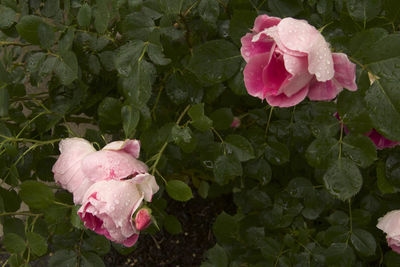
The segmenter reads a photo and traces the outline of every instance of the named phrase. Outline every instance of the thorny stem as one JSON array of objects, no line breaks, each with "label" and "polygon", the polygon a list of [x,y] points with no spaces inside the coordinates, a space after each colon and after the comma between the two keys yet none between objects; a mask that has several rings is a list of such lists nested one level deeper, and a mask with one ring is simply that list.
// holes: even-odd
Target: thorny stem
[{"label": "thorny stem", "polygon": [[343,135],[344,126],[342,122],[340,122],[340,132],[339,147],[339,152],[338,159],[341,160],[342,147],[342,143]]},{"label": "thorny stem", "polygon": [[352,214],[351,203],[351,199],[348,200],[349,216],[349,224],[350,226],[349,235],[346,241],[346,245],[347,245],[352,233],[353,228],[352,221]]},{"label": "thorny stem", "polygon": [[0,216],[9,216],[18,215],[33,216],[40,216],[43,214],[36,214],[28,212],[27,212],[21,211],[23,212],[6,212],[0,213]]}]

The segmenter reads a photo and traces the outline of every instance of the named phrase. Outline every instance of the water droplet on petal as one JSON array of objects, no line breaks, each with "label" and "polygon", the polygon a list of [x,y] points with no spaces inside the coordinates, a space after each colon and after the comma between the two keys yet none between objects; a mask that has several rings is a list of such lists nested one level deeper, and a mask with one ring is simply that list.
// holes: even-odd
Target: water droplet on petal
[{"label": "water droplet on petal", "polygon": [[319,78],[319,77],[322,75],[318,72],[317,71],[315,75]]}]

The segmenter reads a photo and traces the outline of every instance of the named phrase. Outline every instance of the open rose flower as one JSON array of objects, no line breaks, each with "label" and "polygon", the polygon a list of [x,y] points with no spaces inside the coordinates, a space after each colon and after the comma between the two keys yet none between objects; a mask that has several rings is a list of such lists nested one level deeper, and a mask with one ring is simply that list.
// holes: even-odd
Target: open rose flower
[{"label": "open rose flower", "polygon": [[151,201],[153,195],[159,188],[153,175],[147,174],[140,174],[130,179],[124,180],[111,180],[96,182],[88,189],[84,196],[82,205],[78,213],[85,226],[99,234],[103,235],[110,240],[124,245],[128,247],[133,246],[136,242],[139,235],[139,231],[145,229],[150,223],[150,217],[140,210],[136,216],[135,220],[131,219],[137,209],[142,205],[143,199],[147,201]]},{"label": "open rose flower", "polygon": [[393,210],[395,211],[391,211],[381,218],[379,218],[378,222],[377,227],[386,233],[386,237],[388,244],[393,250],[394,251],[400,254],[400,210]]},{"label": "open rose flower", "polygon": [[59,148],[61,153],[58,159],[52,169],[55,181],[59,183],[64,188],[73,193],[75,204],[82,204],[83,196],[91,185],[98,181],[115,179],[117,180],[136,175],[146,173],[148,167],[142,162],[137,160],[140,150],[140,143],[136,140],[131,140],[111,142],[100,151],[96,151],[93,147],[87,140],[80,138],[68,138],[60,141]]},{"label": "open rose flower", "polygon": [[241,54],[247,63],[244,72],[244,80],[248,93],[253,96],[264,99],[272,106],[287,107],[296,105],[307,96],[312,100],[332,100],[344,87],[353,91],[358,90],[355,81],[355,64],[351,63],[344,53],[331,53],[329,45],[319,31],[305,21],[291,18],[282,19],[265,15],[260,15],[256,19],[251,33],[247,33],[241,40]]}]

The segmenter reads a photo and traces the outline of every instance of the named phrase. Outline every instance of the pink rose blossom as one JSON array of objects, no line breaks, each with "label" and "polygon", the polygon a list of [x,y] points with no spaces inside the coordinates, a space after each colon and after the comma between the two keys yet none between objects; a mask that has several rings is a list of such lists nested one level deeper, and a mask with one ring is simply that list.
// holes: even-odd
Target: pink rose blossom
[{"label": "pink rose blossom", "polygon": [[85,226],[99,234],[103,235],[110,240],[124,245],[128,247],[133,246],[136,242],[139,235],[139,231],[146,228],[151,221],[143,222],[142,220],[139,229],[135,226],[132,217],[136,210],[141,206],[143,199],[150,202],[152,196],[159,188],[155,180],[154,176],[147,174],[140,174],[131,179],[125,180],[112,180],[96,182],[88,189],[83,198],[83,203],[78,213]]},{"label": "pink rose blossom", "polygon": [[74,204],[82,204],[82,198],[86,191],[94,182],[98,181],[114,179],[118,180],[130,176],[134,176],[138,174],[143,174],[147,172],[147,166],[142,162],[136,159],[139,155],[140,151],[140,144],[138,140],[131,140],[111,142],[100,151],[96,151],[93,147],[87,140],[80,138],[68,138],[60,141],[59,148],[61,153],[58,159],[52,169],[55,181],[59,183],[62,187],[74,194]]},{"label": "pink rose blossom", "polygon": [[394,251],[400,254],[400,210],[389,211],[384,217],[379,218],[378,221],[377,227],[386,233],[386,237],[388,244],[393,250]]},{"label": "pink rose blossom", "polygon": [[266,100],[271,106],[287,107],[296,105],[307,96],[312,100],[332,100],[345,87],[352,91],[358,90],[355,81],[355,64],[351,63],[344,53],[331,53],[329,45],[319,31],[305,21],[291,18],[282,19],[265,15],[260,15],[256,19],[251,33],[247,33],[241,40],[241,54],[247,63],[244,72],[244,80],[248,93],[253,96]]}]

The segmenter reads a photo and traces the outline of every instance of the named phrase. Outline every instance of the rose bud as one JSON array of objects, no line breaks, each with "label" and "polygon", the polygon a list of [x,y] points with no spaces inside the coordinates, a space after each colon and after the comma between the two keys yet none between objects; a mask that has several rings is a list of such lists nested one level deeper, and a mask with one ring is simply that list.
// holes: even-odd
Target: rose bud
[{"label": "rose bud", "polygon": [[241,122],[240,118],[236,117],[234,117],[230,127],[233,128],[238,128],[240,126]]},{"label": "rose bud", "polygon": [[265,15],[260,15],[256,19],[251,33],[247,33],[241,40],[241,54],[247,63],[243,72],[245,85],[249,94],[267,101],[270,106],[289,107],[298,104],[307,96],[312,100],[332,100],[344,87],[352,91],[357,90],[355,79],[355,64],[351,63],[344,53],[331,53],[329,45],[319,31],[305,21],[291,18],[282,19]]},{"label": "rose bud", "polygon": [[386,233],[386,237],[388,244],[392,249],[394,251],[400,254],[400,210],[389,211],[384,217],[379,218],[378,221],[377,227]]},{"label": "rose bud", "polygon": [[147,228],[151,223],[151,210],[148,208],[142,208],[136,213],[135,220],[135,226],[137,230],[141,231]]},{"label": "rose bud", "polygon": [[132,217],[135,212],[142,204],[143,199],[150,202],[153,194],[157,192],[159,188],[153,175],[147,174],[140,174],[130,179],[124,180],[116,180],[100,181],[95,183],[88,189],[83,198],[83,203],[78,213],[85,226],[99,234],[103,235],[111,241],[122,244],[128,247],[133,246],[136,242],[138,238],[140,230],[145,226],[143,224],[139,230],[133,223]]}]

